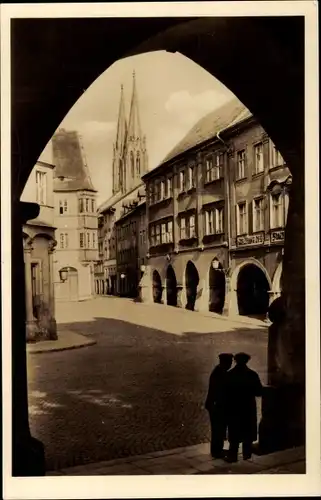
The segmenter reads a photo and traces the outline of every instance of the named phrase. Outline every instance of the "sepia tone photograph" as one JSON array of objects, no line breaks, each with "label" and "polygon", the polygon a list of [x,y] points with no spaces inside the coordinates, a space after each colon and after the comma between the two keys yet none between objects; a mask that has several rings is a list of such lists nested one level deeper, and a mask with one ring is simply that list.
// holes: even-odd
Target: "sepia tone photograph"
[{"label": "sepia tone photograph", "polygon": [[[11,268],[11,401],[11,477],[20,478],[94,476],[192,476],[263,475],[307,475],[307,302],[306,264],[311,257],[306,242],[306,86],[306,15],[220,15],[216,4],[215,15],[143,16],[123,14],[111,16],[13,16],[10,20],[10,56]],[[310,175],[317,179],[317,161]]]}]

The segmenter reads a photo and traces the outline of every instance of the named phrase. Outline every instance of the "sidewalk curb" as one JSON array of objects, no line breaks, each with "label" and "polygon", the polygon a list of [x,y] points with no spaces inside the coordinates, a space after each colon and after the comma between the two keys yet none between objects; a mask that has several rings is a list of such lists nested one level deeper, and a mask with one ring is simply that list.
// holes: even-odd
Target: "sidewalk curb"
[{"label": "sidewalk curb", "polygon": [[28,350],[28,345],[27,348],[27,354],[38,354],[56,352],[71,350],[73,350],[85,347],[91,346],[97,344],[97,340],[89,340],[89,341],[79,344],[59,347],[55,347],[51,349],[46,349]]}]

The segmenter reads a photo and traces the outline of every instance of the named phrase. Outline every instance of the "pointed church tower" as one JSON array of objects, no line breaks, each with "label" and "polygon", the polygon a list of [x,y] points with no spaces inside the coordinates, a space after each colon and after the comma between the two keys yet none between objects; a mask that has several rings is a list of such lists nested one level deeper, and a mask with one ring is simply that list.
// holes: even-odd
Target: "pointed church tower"
[{"label": "pointed church tower", "polygon": [[127,125],[125,113],[125,105],[124,100],[123,85],[121,85],[121,92],[119,108],[116,140],[113,146],[113,195],[120,191],[124,193],[126,190],[126,180],[125,151],[127,132]]},{"label": "pointed church tower", "polygon": [[126,177],[128,181],[126,186],[126,190],[132,189],[141,182],[141,177],[148,171],[146,145],[146,138],[142,133],[139,112],[138,98],[137,93],[135,71],[133,73],[133,86],[129,118],[126,145]]}]

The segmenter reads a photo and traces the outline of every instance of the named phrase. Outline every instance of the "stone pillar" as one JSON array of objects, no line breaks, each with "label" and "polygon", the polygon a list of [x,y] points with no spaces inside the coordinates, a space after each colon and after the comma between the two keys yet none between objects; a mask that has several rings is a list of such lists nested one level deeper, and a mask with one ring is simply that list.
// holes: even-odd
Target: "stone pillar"
[{"label": "stone pillar", "polygon": [[196,300],[195,309],[196,310],[202,312],[209,312],[209,308],[210,290],[208,284],[208,279],[201,279],[198,288],[198,290],[202,289],[202,293],[199,299]]},{"label": "stone pillar", "polygon": [[37,336],[37,323],[36,319],[33,314],[32,293],[32,287],[31,264],[31,256],[32,248],[30,243],[25,246],[24,251],[24,258],[25,280],[25,285],[26,307],[26,341],[35,341]]},{"label": "stone pillar", "polygon": [[[304,161],[303,150],[301,155],[297,152],[291,157],[291,151],[289,155],[293,176],[285,238],[283,266],[282,295],[280,299],[272,303],[269,314],[272,324],[269,328],[269,377],[271,385],[266,388],[262,403],[262,419],[259,430],[259,447],[262,452],[271,451],[305,443],[305,257],[304,208]],[[273,314],[277,301],[281,307],[281,314]]]},{"label": "stone pillar", "polygon": [[233,312],[231,307],[231,293],[232,295],[231,289],[231,285],[230,278],[231,277],[227,276],[225,278],[225,297],[223,310],[222,314],[227,317],[230,313],[232,315]]},{"label": "stone pillar", "polygon": [[49,336],[50,340],[57,340],[57,328],[55,316],[55,292],[54,275],[53,256],[57,243],[54,239],[49,242],[48,252],[49,264],[49,312],[50,316],[49,323]]},{"label": "stone pillar", "polygon": [[28,220],[36,218],[39,212],[39,206],[35,204],[23,203],[16,199],[13,191],[12,196],[11,229],[12,238],[11,242],[12,260],[14,264],[11,269],[12,277],[12,330],[11,334],[12,352],[12,476],[45,476],[45,462],[44,447],[42,443],[31,436],[29,427],[28,414],[28,400],[26,354],[26,304],[25,281],[25,270],[22,239],[22,226]]},{"label": "stone pillar", "polygon": [[177,285],[177,306],[183,308],[185,308],[187,300],[186,292],[186,288],[182,285]]}]

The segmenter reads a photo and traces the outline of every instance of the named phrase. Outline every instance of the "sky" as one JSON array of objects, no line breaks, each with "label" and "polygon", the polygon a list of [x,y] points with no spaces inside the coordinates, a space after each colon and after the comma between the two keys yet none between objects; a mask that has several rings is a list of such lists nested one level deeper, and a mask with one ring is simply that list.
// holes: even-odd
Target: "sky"
[{"label": "sky", "polygon": [[87,161],[94,187],[98,190],[98,204],[102,203],[112,195],[112,152],[115,139],[120,95],[120,85],[124,85],[125,111],[128,120],[132,86],[132,76],[134,69],[136,74],[136,83],[142,131],[146,136],[149,165],[149,170],[158,166],[168,153],[185,135],[199,119],[235,96],[229,90],[209,73],[192,61],[179,53],[170,53],[159,51],[125,58],[116,62],[97,78],[71,109],[59,126],[69,130],[76,130],[80,133]]}]

